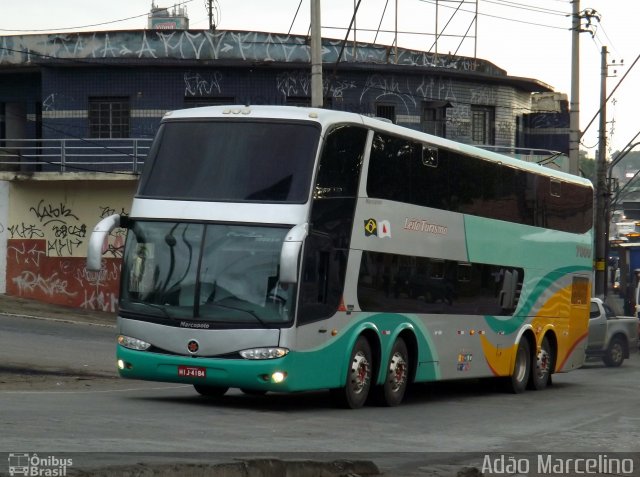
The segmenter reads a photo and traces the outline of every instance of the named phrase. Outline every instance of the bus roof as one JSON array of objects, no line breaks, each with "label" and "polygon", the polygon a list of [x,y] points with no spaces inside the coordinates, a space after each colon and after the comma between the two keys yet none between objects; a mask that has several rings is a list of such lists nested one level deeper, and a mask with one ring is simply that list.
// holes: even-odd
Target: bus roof
[{"label": "bus roof", "polygon": [[291,106],[265,105],[224,105],[220,106],[208,106],[170,111],[165,114],[163,121],[178,119],[246,117],[265,119],[311,121],[319,124],[324,129],[331,124],[340,123],[352,123],[361,124],[372,129],[425,142],[463,154],[505,164],[512,167],[556,178],[563,181],[592,186],[590,180],[575,175],[545,167],[539,164],[527,162],[510,156],[426,133],[402,126],[396,125],[385,119],[367,116],[355,113],[318,108]]}]

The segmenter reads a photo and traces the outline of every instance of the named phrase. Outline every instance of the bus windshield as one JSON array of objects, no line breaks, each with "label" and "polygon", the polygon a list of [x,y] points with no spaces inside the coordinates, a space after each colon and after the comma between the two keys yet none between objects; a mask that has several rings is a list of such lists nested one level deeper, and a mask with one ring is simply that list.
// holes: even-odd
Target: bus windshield
[{"label": "bus windshield", "polygon": [[291,321],[293,314],[293,286],[281,285],[278,280],[280,252],[287,228],[172,222],[156,222],[134,221],[127,236],[122,274],[123,280],[119,312],[139,315],[158,316],[162,319],[200,320],[221,325],[281,326]]},{"label": "bus windshield", "polygon": [[162,124],[145,164],[145,171],[138,192],[138,197],[211,201],[303,203],[308,200],[312,170],[320,134],[320,127],[312,123],[296,122],[271,122],[256,120],[206,120],[197,118],[189,121],[169,121]]}]

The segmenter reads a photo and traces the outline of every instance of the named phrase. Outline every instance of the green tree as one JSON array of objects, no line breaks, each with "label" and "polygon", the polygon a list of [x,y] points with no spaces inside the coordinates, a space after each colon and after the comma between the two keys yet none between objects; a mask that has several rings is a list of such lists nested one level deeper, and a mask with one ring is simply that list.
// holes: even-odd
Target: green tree
[{"label": "green tree", "polygon": [[595,184],[595,178],[596,170],[595,161],[593,158],[587,157],[587,153],[581,150],[579,153],[579,162],[578,166],[580,175],[590,180]]}]

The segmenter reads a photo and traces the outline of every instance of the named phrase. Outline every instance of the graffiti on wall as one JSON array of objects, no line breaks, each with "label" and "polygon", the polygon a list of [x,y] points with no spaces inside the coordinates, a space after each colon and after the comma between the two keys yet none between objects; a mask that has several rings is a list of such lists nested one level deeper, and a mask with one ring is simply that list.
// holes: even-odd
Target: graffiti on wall
[{"label": "graffiti on wall", "polygon": [[33,222],[23,222],[8,226],[9,239],[31,239],[48,237],[46,241],[47,252],[60,257],[73,255],[74,251],[83,243],[87,233],[86,224],[79,223],[78,217],[63,203],[50,203],[43,199],[28,209]]},{"label": "graffiti on wall", "polygon": [[[234,60],[268,62],[310,62],[310,45],[307,36],[278,34],[262,32],[244,32],[217,30],[212,32],[207,30],[181,31],[140,30],[128,31],[61,33],[7,36],[0,37],[0,64],[26,64],[48,58],[63,59],[132,58],[198,60]],[[343,49],[343,40],[324,38],[322,48],[322,57],[324,63],[347,62],[359,62],[381,64],[394,64],[479,72],[495,75],[506,75],[505,71],[486,61],[473,58],[427,52],[360,42],[356,48]]]},{"label": "graffiti on wall", "polygon": [[221,92],[220,82],[222,78],[222,74],[217,71],[205,76],[199,73],[184,73],[185,91],[184,93],[185,97],[196,96],[209,96],[213,94]]},{"label": "graffiti on wall", "polygon": [[86,270],[84,257],[67,257],[62,259],[48,255],[46,241],[42,239],[9,239],[8,244],[7,269],[7,294],[29,298],[50,303],[93,310],[115,312],[117,303],[121,260],[112,258],[105,258],[102,271],[95,273],[90,273]]},{"label": "graffiti on wall", "polygon": [[[86,269],[86,261],[83,250],[88,239],[87,225],[81,219],[79,214],[63,201],[52,201],[42,198],[27,208],[24,220],[7,226],[7,294],[29,298],[51,303],[93,310],[115,312],[118,299],[120,270],[126,232],[122,229],[115,229],[103,246],[103,268],[97,272],[91,272]],[[100,205],[96,208],[99,219],[116,213],[126,214],[123,208],[119,210],[107,205]]]},{"label": "graffiti on wall", "polygon": [[364,98],[371,94],[375,99],[375,101],[388,100],[393,100],[403,105],[408,115],[411,111],[410,106],[415,108],[416,104],[416,98],[409,91],[408,87],[401,85],[399,81],[394,76],[372,75],[368,77],[360,96],[360,101],[362,104]]},{"label": "graffiti on wall", "polygon": [[[358,105],[348,105],[347,110],[357,111],[362,110],[362,106],[378,101],[389,101],[403,105],[406,114],[413,114],[420,100],[444,100],[456,102],[457,98],[453,89],[453,83],[451,79],[428,77],[424,75],[418,83],[412,83],[406,79],[400,80],[394,76],[373,74],[366,77],[363,84],[359,85],[355,80],[345,80],[334,77],[323,77],[323,84],[324,96],[332,98],[343,98],[346,90],[354,90],[361,86]],[[286,97],[310,97],[311,82],[309,73],[301,71],[286,71],[279,73],[276,77],[276,87],[278,92]]]}]

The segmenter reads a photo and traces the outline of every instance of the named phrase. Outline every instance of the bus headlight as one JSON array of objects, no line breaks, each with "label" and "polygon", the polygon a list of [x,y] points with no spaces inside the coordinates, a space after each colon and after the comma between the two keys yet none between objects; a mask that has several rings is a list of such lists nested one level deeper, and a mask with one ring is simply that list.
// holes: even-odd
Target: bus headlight
[{"label": "bus headlight", "polygon": [[129,349],[138,350],[142,350],[140,351],[146,350],[151,347],[151,344],[136,338],[131,337],[123,335],[119,335],[117,338],[117,342],[124,347]]},{"label": "bus headlight", "polygon": [[242,357],[246,359],[256,360],[271,359],[280,358],[288,354],[289,350],[285,348],[273,347],[265,347],[263,348],[256,348],[244,350],[239,352]]}]

